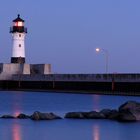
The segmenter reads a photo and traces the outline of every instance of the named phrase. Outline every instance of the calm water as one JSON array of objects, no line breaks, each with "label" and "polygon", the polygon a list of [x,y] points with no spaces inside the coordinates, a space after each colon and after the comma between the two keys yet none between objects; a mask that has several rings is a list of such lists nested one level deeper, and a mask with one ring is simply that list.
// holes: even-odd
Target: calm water
[{"label": "calm water", "polygon": [[[0,118],[0,140],[133,140],[140,140],[140,123],[121,123],[113,121],[107,120],[72,120],[66,119],[50,121],[40,121],[38,122],[30,120],[22,120],[14,119],[16,120],[9,119],[5,120]],[[71,111],[83,111],[100,110],[104,108],[116,108],[120,105],[126,101],[131,100],[140,101],[140,97],[120,96],[113,96],[93,95],[67,94],[55,93],[33,92],[4,92],[0,91],[0,114],[13,114],[15,115],[21,113],[31,114],[35,111],[49,112],[53,112],[63,117],[65,113]]]}]

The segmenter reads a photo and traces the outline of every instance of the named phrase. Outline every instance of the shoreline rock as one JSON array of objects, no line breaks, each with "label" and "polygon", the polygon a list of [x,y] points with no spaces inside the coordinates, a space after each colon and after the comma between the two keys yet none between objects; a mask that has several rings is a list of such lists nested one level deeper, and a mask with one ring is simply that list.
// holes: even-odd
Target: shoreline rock
[{"label": "shoreline rock", "polygon": [[123,122],[127,121],[125,122],[129,121],[127,122],[131,121],[129,122],[134,121],[140,121],[140,103],[139,103],[135,101],[129,101],[127,102],[126,102],[123,104],[118,108],[119,112],[119,116],[118,120],[121,121],[125,121]]},{"label": "shoreline rock", "polygon": [[5,119],[15,119],[15,117],[11,115],[4,115],[0,117],[0,118]]},{"label": "shoreline rock", "polygon": [[103,114],[99,112],[93,111],[89,111],[91,112],[70,112],[66,113],[64,118],[68,118],[79,119],[105,119],[105,118],[104,114]]},{"label": "shoreline rock", "polygon": [[65,118],[72,119],[108,119],[115,120],[121,122],[131,122],[140,121],[140,103],[139,103],[135,101],[129,101],[127,102],[126,102],[120,106],[117,110],[115,109],[104,109],[99,112],[94,111],[88,112],[69,112],[65,114]]},{"label": "shoreline rock", "polygon": [[29,119],[30,117],[31,116],[21,113],[17,116],[16,117],[16,118],[21,119]]},{"label": "shoreline rock", "polygon": [[62,118],[58,116],[53,113],[42,113],[38,111],[34,112],[31,116],[31,119],[34,120],[49,120],[60,119]]},{"label": "shoreline rock", "polygon": [[118,118],[119,114],[118,110],[112,109],[104,109],[99,112],[102,113],[105,117],[106,119],[110,119],[114,120]]},{"label": "shoreline rock", "polygon": [[[71,119],[106,119],[115,120],[121,122],[133,122],[140,121],[140,103],[135,101],[128,101],[118,107],[118,109],[102,109],[101,111],[97,112],[98,111],[78,112],[69,112],[64,115],[64,118]],[[49,120],[62,119],[61,117],[53,113],[44,113],[37,111],[35,111],[31,116],[21,113],[17,116],[16,117],[11,115],[2,115],[0,118],[5,119],[29,119],[37,121],[40,120]]]}]

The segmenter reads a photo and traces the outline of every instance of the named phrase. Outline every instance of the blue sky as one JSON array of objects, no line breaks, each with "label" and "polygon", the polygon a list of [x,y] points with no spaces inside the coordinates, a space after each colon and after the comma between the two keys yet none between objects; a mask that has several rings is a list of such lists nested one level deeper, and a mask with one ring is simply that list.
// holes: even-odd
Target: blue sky
[{"label": "blue sky", "polygon": [[54,73],[104,73],[106,61],[104,52],[96,53],[94,48],[99,47],[108,50],[109,56],[109,72],[112,73],[139,73],[140,71],[140,7],[140,0],[39,0],[41,1],[27,0],[22,1],[14,0],[11,1],[7,0],[1,0],[0,9],[0,32],[0,61],[5,63],[9,63],[11,55],[12,47],[12,37],[9,32],[9,28],[12,24],[12,20],[16,18],[19,13],[24,20],[28,29],[28,33],[26,37],[26,63],[52,63],[52,69]]}]

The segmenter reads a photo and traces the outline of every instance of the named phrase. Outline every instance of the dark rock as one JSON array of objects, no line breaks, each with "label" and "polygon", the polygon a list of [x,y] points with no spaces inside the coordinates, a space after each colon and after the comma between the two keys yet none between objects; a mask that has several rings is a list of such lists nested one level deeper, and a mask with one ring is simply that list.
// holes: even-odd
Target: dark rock
[{"label": "dark rock", "polygon": [[105,117],[107,119],[117,119],[119,114],[119,112],[118,111],[113,109],[114,110],[108,109],[104,109],[99,112],[102,113]]},{"label": "dark rock", "polygon": [[85,118],[92,119],[104,119],[105,117],[105,115],[99,112],[93,111],[89,112],[88,111],[85,115]]},{"label": "dark rock", "polygon": [[22,113],[18,115],[17,118],[22,119],[27,119],[31,117],[25,114],[22,114]]},{"label": "dark rock", "polygon": [[95,111],[90,111],[92,112],[70,112],[65,115],[65,118],[69,118],[80,119],[102,119],[106,117],[104,115],[100,113]]},{"label": "dark rock", "polygon": [[84,119],[84,114],[86,113],[82,112],[68,112],[70,113],[66,113],[65,118],[71,118],[80,119]]},{"label": "dark rock", "polygon": [[119,112],[116,110],[111,110],[111,111],[107,117],[107,119],[110,119],[117,120],[119,116]]},{"label": "dark rock", "polygon": [[140,109],[140,103],[139,103],[135,101],[129,101],[123,104],[119,107],[119,111],[126,109],[130,109],[128,110],[133,109],[131,110],[136,109]]},{"label": "dark rock", "polygon": [[99,112],[105,116],[105,118],[109,118],[108,117],[111,113],[112,110],[110,109],[104,109]]},{"label": "dark rock", "polygon": [[140,103],[133,101],[129,101],[125,103],[119,107],[119,121],[140,121]]},{"label": "dark rock", "polygon": [[53,113],[42,113],[37,111],[35,112],[31,115],[31,119],[34,120],[51,120],[56,119],[60,119],[62,118],[58,116]]},{"label": "dark rock", "polygon": [[15,117],[11,115],[4,115],[2,116],[1,117],[1,118],[8,119],[14,119]]},{"label": "dark rock", "polygon": [[119,112],[118,121],[125,122],[132,122],[137,121],[136,117],[128,110],[124,110]]}]

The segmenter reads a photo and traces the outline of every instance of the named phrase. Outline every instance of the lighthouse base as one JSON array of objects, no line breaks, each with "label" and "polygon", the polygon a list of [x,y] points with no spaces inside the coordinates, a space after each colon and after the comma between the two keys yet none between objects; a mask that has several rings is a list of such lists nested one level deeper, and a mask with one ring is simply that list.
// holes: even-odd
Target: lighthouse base
[{"label": "lighthouse base", "polygon": [[21,64],[25,63],[25,58],[21,57],[11,57],[11,63],[17,63]]}]

